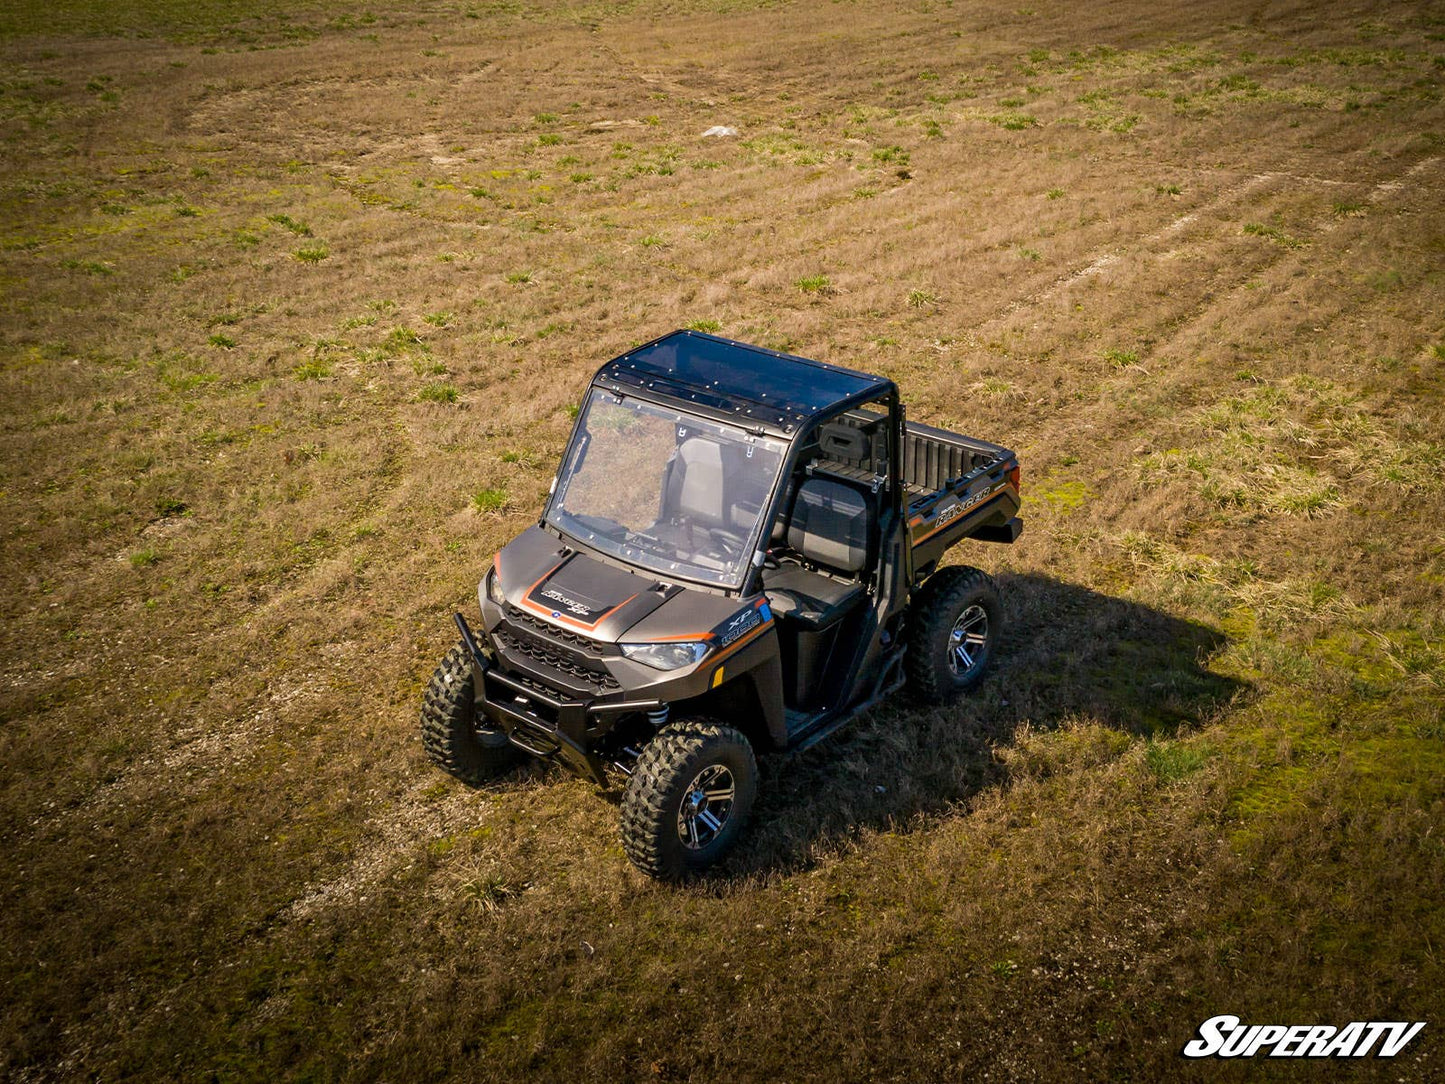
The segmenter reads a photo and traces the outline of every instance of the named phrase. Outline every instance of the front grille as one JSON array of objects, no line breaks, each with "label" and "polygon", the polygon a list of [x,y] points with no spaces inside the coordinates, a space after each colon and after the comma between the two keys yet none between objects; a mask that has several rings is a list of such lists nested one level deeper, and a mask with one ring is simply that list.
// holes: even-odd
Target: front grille
[{"label": "front grille", "polygon": [[561,642],[593,658],[601,658],[597,642],[586,637],[544,622],[509,603],[505,608],[505,614],[508,624],[526,629],[546,639]]},{"label": "front grille", "polygon": [[[517,616],[521,613],[508,606],[507,623],[493,631],[492,636],[504,651],[527,658],[546,669],[579,681],[595,695],[618,690],[622,686],[603,666],[600,654],[571,649],[572,634],[564,633],[557,640],[565,640],[565,644],[554,641],[551,627]],[[533,630],[548,629],[546,634]]]}]

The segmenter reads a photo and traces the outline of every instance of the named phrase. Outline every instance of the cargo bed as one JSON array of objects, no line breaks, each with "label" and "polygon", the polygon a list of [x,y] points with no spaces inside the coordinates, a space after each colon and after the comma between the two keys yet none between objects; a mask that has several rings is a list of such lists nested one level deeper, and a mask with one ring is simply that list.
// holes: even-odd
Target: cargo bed
[{"label": "cargo bed", "polygon": [[948,548],[968,536],[984,541],[1011,542],[1021,533],[1018,460],[1013,451],[997,445],[912,421],[905,423],[903,476],[908,499],[906,507],[915,568],[922,570],[936,563]]},{"label": "cargo bed", "polygon": [[[1015,453],[1007,448],[922,423],[906,421],[903,432],[903,486],[914,567],[926,573],[948,548],[967,537],[996,542],[1012,542],[1021,533],[1018,463]],[[875,488],[883,482],[878,454],[883,445],[876,418],[854,411],[834,421],[829,428],[855,430],[862,440],[834,439],[830,444],[827,429],[823,436],[826,457],[815,462],[815,470]],[[850,442],[857,448],[857,454],[847,454]]]}]

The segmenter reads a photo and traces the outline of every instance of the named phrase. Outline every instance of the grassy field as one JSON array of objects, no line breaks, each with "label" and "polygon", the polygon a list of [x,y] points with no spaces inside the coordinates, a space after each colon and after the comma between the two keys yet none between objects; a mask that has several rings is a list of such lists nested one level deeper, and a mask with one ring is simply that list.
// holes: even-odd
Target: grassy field
[{"label": "grassy field", "polygon": [[[0,1054],[0,1079],[46,1080],[1133,1080],[1333,1077],[1343,1066],[1180,1060],[1199,1022],[1223,1012],[1261,1023],[1429,1020],[1399,1059],[1353,1063],[1349,1079],[1445,1078],[1445,392],[1445,6],[1438,2],[1041,5],[1026,2],[350,2],[18,0],[0,12]],[[892,376],[913,416],[1016,447],[1024,465],[1026,532],[1018,544],[956,553],[998,575],[1011,621],[998,668],[975,698],[948,712],[888,705],[800,759],[769,761],[755,829],[720,876],[683,890],[648,883],[621,856],[614,797],[540,768],[471,792],[428,766],[414,734],[419,693],[494,550],[536,516],[587,376],[626,347],[686,324]]]}]

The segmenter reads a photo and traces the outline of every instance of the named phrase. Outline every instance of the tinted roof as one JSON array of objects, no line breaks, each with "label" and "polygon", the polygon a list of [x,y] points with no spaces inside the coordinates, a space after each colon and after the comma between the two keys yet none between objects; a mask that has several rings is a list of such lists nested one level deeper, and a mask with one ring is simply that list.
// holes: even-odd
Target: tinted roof
[{"label": "tinted roof", "polygon": [[891,380],[694,331],[680,330],[659,338],[609,362],[598,372],[598,377],[647,388],[776,424],[791,425],[849,400],[864,399],[891,390]]}]

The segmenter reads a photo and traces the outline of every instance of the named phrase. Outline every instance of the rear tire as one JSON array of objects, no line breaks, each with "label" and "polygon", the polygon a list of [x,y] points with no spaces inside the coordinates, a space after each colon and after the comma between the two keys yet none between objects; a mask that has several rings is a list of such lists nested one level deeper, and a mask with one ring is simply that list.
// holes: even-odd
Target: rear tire
[{"label": "rear tire", "polygon": [[476,726],[472,658],[464,642],[459,642],[442,659],[425,690],[420,721],[421,740],[428,757],[441,768],[468,785],[479,785],[517,761],[517,753],[502,732],[493,728]]},{"label": "rear tire", "polygon": [[950,566],[936,572],[911,600],[907,628],[907,650],[904,663],[910,694],[920,702],[932,705],[947,705],[980,683],[992,658],[994,646],[1001,627],[1002,609],[999,595],[993,580],[981,570],[965,566]]},{"label": "rear tire", "polygon": [[758,770],[753,750],[745,737],[733,728],[708,719],[681,720],[661,730],[638,758],[621,802],[621,839],[624,851],[638,869],[657,879],[673,881],[699,874],[719,861],[734,844],[744,827],[757,794]]}]

